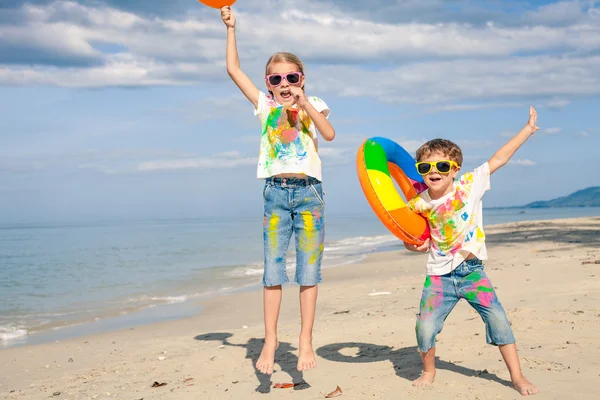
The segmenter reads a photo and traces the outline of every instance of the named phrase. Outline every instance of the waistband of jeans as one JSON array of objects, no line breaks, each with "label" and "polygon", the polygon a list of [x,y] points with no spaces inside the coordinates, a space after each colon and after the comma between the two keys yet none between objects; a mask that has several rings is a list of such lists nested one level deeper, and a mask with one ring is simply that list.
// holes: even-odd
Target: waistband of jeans
[{"label": "waistband of jeans", "polygon": [[461,263],[469,266],[482,265],[483,263],[481,260],[476,257],[473,257],[475,258],[465,260]]},{"label": "waistband of jeans", "polygon": [[321,183],[319,180],[313,177],[299,178],[294,177],[288,178],[275,177],[271,177],[266,179],[266,183],[277,186],[283,186],[281,187],[292,186],[306,186],[313,185]]}]

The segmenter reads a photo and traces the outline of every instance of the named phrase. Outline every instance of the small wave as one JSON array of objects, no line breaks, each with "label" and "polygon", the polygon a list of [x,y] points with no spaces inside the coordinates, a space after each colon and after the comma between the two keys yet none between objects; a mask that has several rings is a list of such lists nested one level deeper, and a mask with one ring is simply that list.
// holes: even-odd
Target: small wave
[{"label": "small wave", "polygon": [[16,328],[11,326],[0,326],[0,343],[5,344],[12,344],[16,342],[21,342],[26,338],[28,334],[27,330],[23,329]]},{"label": "small wave", "polygon": [[257,264],[252,264],[241,267],[235,268],[228,272],[226,275],[231,278],[238,278],[262,275],[264,270],[262,264],[255,263]]},{"label": "small wave", "polygon": [[152,296],[144,295],[139,297],[129,299],[128,302],[133,303],[156,302],[166,304],[173,304],[186,302],[189,298],[194,296],[183,295],[177,296]]},{"label": "small wave", "polygon": [[388,242],[394,241],[398,240],[392,235],[379,235],[377,236],[362,236],[343,239],[336,241],[330,245],[325,248],[326,252],[329,251],[338,251],[342,250],[355,249],[357,246],[363,248],[376,246],[384,244]]},{"label": "small wave", "polygon": [[180,303],[184,302],[188,300],[188,296],[184,295],[180,296],[175,296],[157,297],[153,297],[149,298],[153,301],[156,301],[165,302],[168,304],[173,304]]}]

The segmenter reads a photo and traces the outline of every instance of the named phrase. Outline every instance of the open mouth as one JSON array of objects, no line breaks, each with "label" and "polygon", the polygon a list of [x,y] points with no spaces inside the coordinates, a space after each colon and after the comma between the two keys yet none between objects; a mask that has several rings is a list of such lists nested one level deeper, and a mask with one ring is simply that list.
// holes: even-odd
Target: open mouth
[{"label": "open mouth", "polygon": [[431,177],[429,180],[431,181],[429,182],[436,183],[438,182],[441,181],[441,177]]},{"label": "open mouth", "polygon": [[288,99],[292,97],[292,95],[291,91],[287,90],[283,91],[281,91],[280,94],[283,99]]}]

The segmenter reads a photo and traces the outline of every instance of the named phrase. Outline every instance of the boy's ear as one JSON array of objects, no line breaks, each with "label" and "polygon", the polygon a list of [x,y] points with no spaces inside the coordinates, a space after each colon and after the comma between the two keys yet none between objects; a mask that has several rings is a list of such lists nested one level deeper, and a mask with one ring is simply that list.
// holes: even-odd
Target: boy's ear
[{"label": "boy's ear", "polygon": [[454,171],[454,178],[456,178],[461,168],[461,166],[459,166],[455,168]]}]

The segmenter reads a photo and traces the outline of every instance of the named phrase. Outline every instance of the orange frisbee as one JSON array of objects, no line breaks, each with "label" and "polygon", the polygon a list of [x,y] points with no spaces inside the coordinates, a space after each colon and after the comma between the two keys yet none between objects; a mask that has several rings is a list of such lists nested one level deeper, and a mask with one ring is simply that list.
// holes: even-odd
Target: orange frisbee
[{"label": "orange frisbee", "polygon": [[219,9],[225,6],[230,6],[234,4],[236,0],[197,0],[201,3],[213,8]]}]

